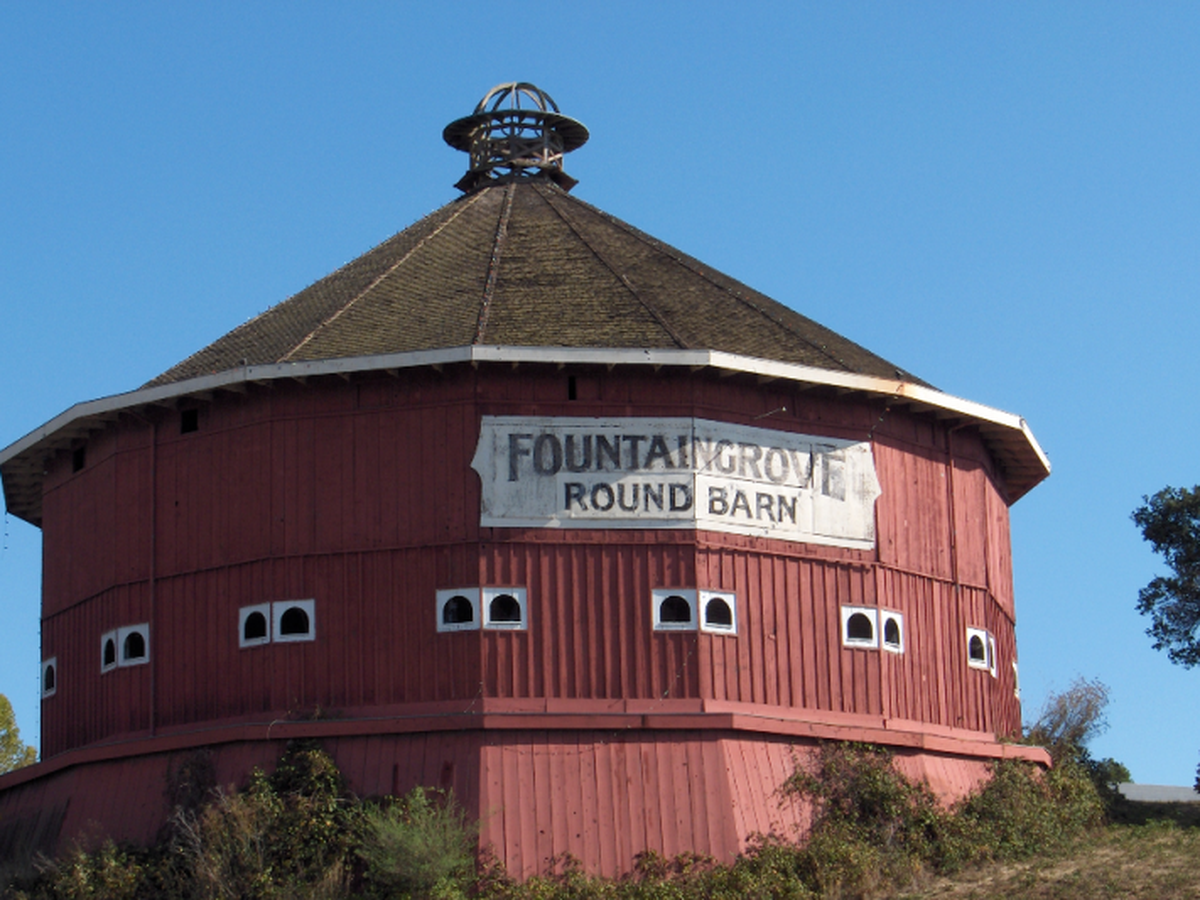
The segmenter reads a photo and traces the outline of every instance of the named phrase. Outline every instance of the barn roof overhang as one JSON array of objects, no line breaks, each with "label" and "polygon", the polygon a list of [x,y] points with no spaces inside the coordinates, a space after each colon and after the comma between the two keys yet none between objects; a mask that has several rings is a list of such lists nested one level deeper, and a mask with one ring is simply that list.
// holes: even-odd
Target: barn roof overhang
[{"label": "barn roof overhang", "polygon": [[1010,502],[1016,501],[1050,474],[1050,462],[1022,417],[907,381],[768,360],[714,350],[489,346],[468,346],[368,356],[247,366],[78,403],[0,451],[0,470],[8,512],[40,528],[42,484],[48,459],[117,420],[122,413],[135,413],[153,406],[170,406],[181,399],[281,380],[467,363],[677,367],[693,370],[710,369],[815,387],[827,387],[842,393],[888,398],[893,409],[904,407],[938,418],[976,427],[1004,474]]}]

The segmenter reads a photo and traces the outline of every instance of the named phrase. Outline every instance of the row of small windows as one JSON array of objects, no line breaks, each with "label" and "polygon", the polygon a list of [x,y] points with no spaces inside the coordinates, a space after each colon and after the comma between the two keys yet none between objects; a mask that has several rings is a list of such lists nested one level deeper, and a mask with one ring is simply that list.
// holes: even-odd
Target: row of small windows
[{"label": "row of small windows", "polygon": [[736,607],[736,595],[732,593],[702,589],[672,589],[652,590],[653,628],[659,631],[681,631],[698,630],[709,633],[728,634],[737,634]]},{"label": "row of small windows", "polygon": [[[444,589],[436,592],[437,631],[444,632],[484,629],[519,630],[527,629],[527,596],[525,588],[503,587]],[[737,634],[736,595],[730,592],[689,589],[659,589],[652,591],[653,628],[657,631],[700,631],[721,634]],[[245,648],[276,642],[314,641],[315,637],[315,599],[256,604],[239,609],[239,646]],[[903,615],[898,612],[870,607],[842,606],[841,611],[842,644],[846,647],[904,653],[905,644]],[[149,623],[141,623],[112,630],[101,635],[101,673],[119,668],[149,663]],[[986,629],[966,628],[967,666],[997,675],[996,639]],[[42,698],[52,697],[57,691],[57,657],[51,657],[42,663]],[[1018,665],[1013,661],[1015,692]]]},{"label": "row of small windows", "polygon": [[[527,594],[524,588],[502,587],[440,589],[436,593],[437,631],[445,632],[485,629],[504,630],[523,630],[527,628]],[[681,631],[694,630],[730,634],[736,634],[736,599],[733,593],[690,589],[661,589],[652,592],[652,622],[655,631]]]},{"label": "row of small windows", "polygon": [[126,626],[107,632],[101,636],[101,672],[105,673],[120,667],[142,665],[149,662],[149,623],[142,623],[134,625]]},{"label": "row of small windows", "polygon": [[315,599],[303,599],[265,603],[244,607],[239,610],[239,647],[243,648],[263,645],[274,642],[315,641]]},{"label": "row of small windows", "polygon": [[[895,653],[903,653],[905,645],[903,615],[897,612],[869,607],[842,606],[841,610],[842,644],[851,648],[874,649],[880,648]],[[987,630],[969,626],[966,630],[967,663],[970,668],[988,671],[993,677],[997,676],[997,658],[995,638]],[[1013,662],[1014,682],[1016,678],[1016,663]]]},{"label": "row of small windows", "polygon": [[444,632],[475,630],[481,628],[499,630],[525,630],[527,626],[527,590],[519,587],[473,587],[465,588],[444,589],[436,591],[437,631]]},{"label": "row of small windows", "polygon": [[[865,607],[842,606],[841,611],[842,641],[845,646],[872,649],[881,648],[892,653],[904,653],[904,620],[902,614],[894,611]],[[882,622],[882,641],[880,640],[881,624]]]}]

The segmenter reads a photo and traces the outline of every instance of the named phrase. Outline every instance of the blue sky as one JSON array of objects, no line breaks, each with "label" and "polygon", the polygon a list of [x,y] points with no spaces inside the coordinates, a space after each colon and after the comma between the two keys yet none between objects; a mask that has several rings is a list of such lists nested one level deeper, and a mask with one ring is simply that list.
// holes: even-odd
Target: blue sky
[{"label": "blue sky", "polygon": [[[1053,462],[1054,475],[1012,508],[1019,647],[1026,716],[1079,674],[1111,686],[1110,729],[1092,748],[1127,763],[1138,782],[1191,784],[1200,758],[1200,671],[1181,670],[1152,649],[1134,607],[1137,591],[1160,568],[1128,517],[1145,493],[1200,481],[1200,352],[1200,165],[1200,7],[1194,4],[1012,3],[756,3],[731,14],[728,3],[605,3],[533,8],[467,3],[32,4],[0,1],[0,446],[11,443],[76,402],[129,390],[451,199],[466,158],[442,144],[441,130],[499,81],[533,80],[591,129],[593,139],[567,161],[578,195],[833,328],[950,393],[1024,415]],[[37,739],[39,532],[8,516],[0,543],[0,691],[11,698],[25,739]]]}]

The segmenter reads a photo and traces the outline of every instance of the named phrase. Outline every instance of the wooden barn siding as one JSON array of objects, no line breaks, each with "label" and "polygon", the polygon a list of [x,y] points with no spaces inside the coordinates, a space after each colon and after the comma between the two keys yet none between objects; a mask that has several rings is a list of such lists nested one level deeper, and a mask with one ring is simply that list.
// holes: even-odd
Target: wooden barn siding
[{"label": "wooden barn siding", "polygon": [[[1011,617],[1011,572],[1007,511],[979,438],[874,404],[751,389],[737,380],[655,378],[648,402],[645,375],[607,373],[583,378],[600,400],[567,403],[564,376],[537,377],[494,368],[478,376],[416,373],[346,384],[341,378],[255,389],[202,408],[200,431],[180,436],[176,411],[157,421],[158,455],[150,457],[151,426],[128,416],[88,444],[88,468],[71,474],[69,453],[56,459],[46,494],[46,656],[60,653],[61,689],[47,705],[48,748],[60,749],[147,726],[147,707],[115,700],[114,678],[149,681],[148,666],[99,676],[99,634],[107,628],[154,619],[155,725],[259,713],[476,696],[483,681],[497,696],[699,696],[889,714],[945,724],[981,721],[978,698],[959,689],[956,656],[937,656],[935,646],[958,652],[962,628],[923,607],[956,572],[962,585],[988,589]],[[536,551],[507,529],[485,543],[476,562],[478,478],[469,468],[481,411],[641,415],[696,414],[746,421],[753,410],[777,403],[793,411],[770,419],[773,427],[858,437],[875,425],[874,448],[883,494],[877,504],[878,557],[888,571],[920,573],[911,608],[881,596],[864,566],[829,564],[828,557],[870,561],[870,554],[799,547],[812,562],[772,553],[696,558],[672,531],[596,545],[596,533],[538,534]],[[532,626],[528,634],[431,635],[435,588],[482,583],[527,585]],[[697,584],[737,589],[743,605],[739,638],[649,633],[649,588]],[[242,604],[317,597],[317,643],[237,650],[236,611]],[[840,648],[836,607],[842,602],[888,605],[904,611],[910,652],[898,659]],[[1000,681],[1011,678],[1011,623],[989,624],[1001,649]],[[154,605],[147,590],[151,519],[157,519]],[[141,598],[117,612],[106,607],[117,595]],[[937,642],[918,623],[932,616]],[[811,596],[811,610],[785,600]],[[75,694],[71,678],[88,679]],[[946,447],[955,450],[952,478]]]},{"label": "wooden barn siding", "polygon": [[[716,547],[697,550],[688,543],[531,543],[488,542],[477,562],[469,547],[335,555],[267,561],[158,580],[150,664],[99,674],[99,635],[111,627],[149,619],[145,585],[118,588],[49,621],[45,645],[58,649],[61,693],[44,704],[46,754],[149,726],[149,672],[154,665],[157,727],[168,727],[229,717],[336,715],[339,709],[495,696],[521,698],[704,698],[877,715],[1008,734],[1019,717],[1012,694],[1012,625],[984,591],[860,564]],[[528,590],[528,631],[436,633],[434,590],[457,583],[522,586]],[[734,590],[738,597],[738,636],[652,631],[651,592],[654,587],[695,586]],[[237,608],[272,599],[316,598],[315,641],[238,648]],[[847,603],[899,610],[905,617],[905,653],[843,648],[839,607]],[[988,628],[997,638],[997,678],[966,666],[966,627]],[[91,640],[70,642],[59,633],[69,619]],[[81,712],[58,700],[68,697],[88,698]]]},{"label": "wooden barn siding", "polygon": [[614,875],[629,871],[637,854],[650,849],[667,857],[689,851],[731,862],[752,832],[793,834],[803,821],[804,811],[798,804],[781,804],[774,792],[792,770],[793,750],[790,741],[750,739],[714,732],[673,732],[668,741],[655,734],[581,731],[577,732],[510,732],[488,739],[482,750],[483,781],[480,788],[481,843],[491,843],[512,874],[522,878],[548,871],[553,860],[569,853],[579,859],[586,870]]},{"label": "wooden barn siding", "polygon": [[[731,862],[754,832],[794,837],[808,826],[808,807],[797,801],[783,801],[776,791],[797,765],[811,758],[813,744],[784,738],[688,731],[634,733],[591,730],[433,733],[332,738],[322,742],[345,776],[348,788],[360,796],[401,795],[419,785],[452,790],[470,817],[479,819],[481,844],[491,846],[513,875],[523,877],[547,871],[553,859],[571,853],[590,871],[614,876],[630,870],[637,853],[650,849],[666,856],[689,851]],[[254,766],[270,771],[286,745],[282,740],[240,743],[96,762],[67,769],[0,791],[0,850],[19,849],[63,850],[77,840],[90,847],[105,838],[150,843],[169,814],[172,781],[183,766],[202,756],[211,765],[216,785],[243,788]],[[974,789],[987,776],[988,762],[901,749],[895,754],[898,767],[911,777],[925,779],[940,796],[950,801]]]},{"label": "wooden barn siding", "polygon": [[[555,857],[575,855],[588,871],[615,875],[631,870],[636,854],[649,849],[667,856],[690,851],[731,862],[753,832],[793,835],[806,821],[806,809],[798,803],[781,804],[774,792],[809,749],[782,738],[751,739],[719,732],[635,733],[585,730],[445,733],[337,738],[321,744],[337,761],[350,789],[360,796],[400,795],[421,784],[453,790],[470,817],[480,819],[480,844],[492,846],[511,874],[522,877],[547,871]],[[35,822],[41,810],[52,839],[61,851],[77,839],[94,845],[105,837],[148,844],[169,815],[172,775],[199,753],[208,756],[218,785],[242,788],[255,765],[270,771],[284,748],[283,741],[218,745],[208,750],[152,754],[74,767],[0,793],[0,822]]]},{"label": "wooden barn siding", "polygon": [[[989,541],[980,536],[981,514],[973,507],[983,494],[988,522],[999,532],[1008,525],[996,487],[984,488],[986,455],[977,435],[936,428],[919,417],[894,413],[880,417],[874,404],[755,390],[737,381],[605,375],[605,401],[564,403],[564,376],[538,377],[490,369],[475,382],[468,375],[392,378],[349,384],[335,378],[220,395],[220,402],[202,408],[200,431],[180,436],[177,411],[162,412],[156,425],[157,455],[149,460],[150,426],[128,415],[88,443],[88,469],[72,476],[69,452],[56,458],[46,493],[46,614],[50,614],[118,582],[146,578],[151,519],[157,519],[157,575],[162,576],[262,558],[404,546],[474,538],[477,532],[478,478],[470,469],[480,414],[508,412],[615,415],[707,415],[754,422],[751,412],[760,406],[790,401],[793,414],[772,416],[769,426],[863,439],[872,423],[876,462],[885,490],[877,505],[880,561],[941,578],[952,577],[946,445],[953,441],[956,463],[956,530],[962,531],[959,581],[982,585],[979,546],[986,546],[989,572],[1002,587],[1006,559],[1004,541]],[[614,400],[633,398],[635,384],[643,389],[636,407],[614,407]],[[157,472],[154,488],[147,483],[152,465]],[[158,499],[152,511],[148,491]]]},{"label": "wooden barn siding", "polygon": [[[1011,733],[1020,716],[1012,695],[1013,625],[983,589],[960,586],[890,569],[719,548],[701,549],[697,565],[699,585],[737,591],[739,603],[738,637],[700,635],[701,695],[715,699],[878,715],[988,732]],[[840,606],[863,605],[898,611],[904,615],[904,653],[848,648],[841,643]],[[986,628],[997,638],[997,677],[967,667],[966,627]]]},{"label": "wooden barn siding", "polygon": [[694,547],[679,534],[667,534],[671,541],[644,541],[547,543],[487,542],[481,549],[480,582],[488,585],[525,587],[528,592],[528,632],[485,631],[482,643],[485,694],[507,697],[676,698],[699,696],[696,633],[652,631],[650,587],[694,587]]}]

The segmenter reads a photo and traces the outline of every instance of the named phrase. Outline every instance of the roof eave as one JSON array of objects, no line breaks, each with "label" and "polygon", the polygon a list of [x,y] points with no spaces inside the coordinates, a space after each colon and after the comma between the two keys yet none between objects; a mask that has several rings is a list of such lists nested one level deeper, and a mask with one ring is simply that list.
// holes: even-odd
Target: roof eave
[{"label": "roof eave", "polygon": [[911,382],[757,358],[714,350],[487,346],[473,345],[458,347],[370,356],[249,366],[78,403],[0,451],[0,467],[7,510],[12,514],[40,527],[41,513],[41,482],[46,458],[112,421],[120,414],[158,405],[169,405],[181,398],[223,389],[237,390],[251,383],[449,364],[490,362],[577,365],[641,365],[717,369],[891,398],[941,418],[955,418],[976,425],[1006,470],[1010,502],[1014,502],[1050,474],[1050,464],[1024,418]]}]

